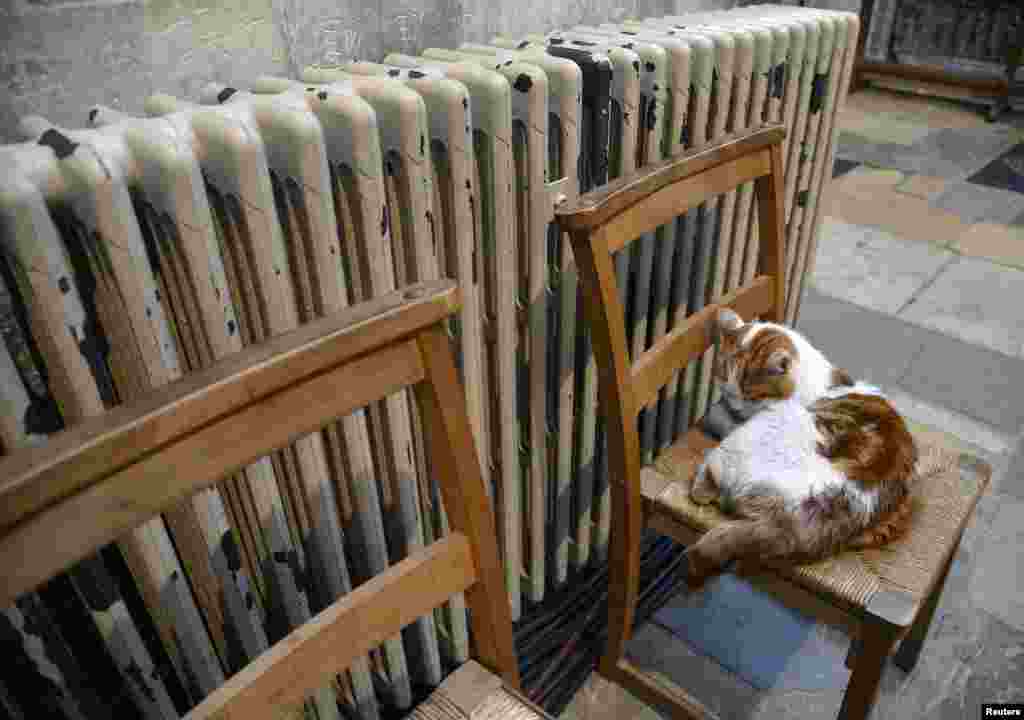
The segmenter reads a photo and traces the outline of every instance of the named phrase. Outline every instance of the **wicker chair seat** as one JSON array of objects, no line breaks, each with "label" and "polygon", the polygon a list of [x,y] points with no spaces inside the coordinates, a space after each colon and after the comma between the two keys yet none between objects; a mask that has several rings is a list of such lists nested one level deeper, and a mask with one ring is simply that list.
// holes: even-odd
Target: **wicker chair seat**
[{"label": "wicker chair seat", "polygon": [[[783,572],[788,579],[833,603],[837,602],[855,611],[864,611],[882,591],[898,591],[913,596],[916,605],[924,601],[946,560],[955,549],[962,528],[990,479],[988,466],[947,443],[915,433],[919,454],[912,490],[913,511],[910,531],[881,547],[845,552],[821,562],[797,567]],[[645,506],[648,511],[669,513],[674,519],[698,533],[706,532],[727,518],[714,506],[701,506],[692,502],[689,495],[691,484],[705,450],[715,446],[717,441],[699,429],[693,429],[681,439],[661,453],[653,465],[643,473],[642,489]]]},{"label": "wicker chair seat", "polygon": [[550,720],[550,717],[506,687],[500,678],[475,661],[470,660],[455,671],[423,702],[418,705],[409,716],[410,720]]}]

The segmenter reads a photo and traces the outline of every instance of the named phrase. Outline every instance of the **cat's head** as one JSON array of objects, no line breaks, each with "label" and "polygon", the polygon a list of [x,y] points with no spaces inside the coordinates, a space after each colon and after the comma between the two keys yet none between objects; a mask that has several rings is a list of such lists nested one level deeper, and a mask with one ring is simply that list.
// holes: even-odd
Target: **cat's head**
[{"label": "cat's head", "polygon": [[757,322],[746,323],[732,310],[722,309],[716,318],[716,330],[719,347],[714,370],[723,397],[734,411],[748,416],[772,403],[788,399],[796,390],[796,370],[799,359],[797,348],[790,336],[777,325]]}]

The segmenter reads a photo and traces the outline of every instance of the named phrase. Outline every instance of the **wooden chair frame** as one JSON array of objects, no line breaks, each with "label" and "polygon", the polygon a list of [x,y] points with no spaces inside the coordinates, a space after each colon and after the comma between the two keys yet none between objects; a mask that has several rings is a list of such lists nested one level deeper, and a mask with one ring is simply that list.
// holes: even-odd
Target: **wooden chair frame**
[{"label": "wooden chair frame", "polygon": [[5,605],[139,524],[254,460],[404,387],[413,386],[422,412],[430,457],[450,520],[451,533],[359,586],[251,662],[189,713],[188,718],[268,717],[295,704],[415,619],[463,591],[469,608],[475,659],[500,678],[511,693],[518,693],[519,679],[509,604],[496,543],[495,521],[485,489],[445,323],[460,307],[456,284],[445,280],[416,285],[353,307],[251,348],[149,395],[144,401],[124,406],[59,434],[43,447],[29,449],[0,460],[0,595]]},{"label": "wooden chair frame", "polygon": [[[558,222],[571,238],[592,335],[599,376],[600,399],[607,424],[607,443],[613,510],[613,526],[609,558],[609,638],[598,669],[605,677],[630,689],[649,704],[672,708],[674,717],[703,718],[714,715],[689,693],[652,680],[623,657],[631,634],[638,593],[641,533],[646,524],[686,545],[697,541],[699,533],[645,497],[644,488],[666,480],[651,470],[642,468],[636,420],[639,410],[653,400],[672,374],[703,354],[714,342],[714,322],[720,309],[729,307],[744,317],[780,322],[785,305],[784,266],[782,126],[768,126],[741,137],[730,137],[700,151],[678,155],[632,178],[610,184],[558,209]],[[642,235],[711,198],[754,180],[759,222],[758,270],[753,280],[694,314],[630,364],[627,351],[623,312],[611,254]],[[934,579],[931,591],[920,605],[909,593],[881,592],[867,608],[839,607],[790,583],[783,573],[756,577],[755,584],[857,635],[846,664],[854,670],[838,717],[848,720],[865,718],[872,706],[885,660],[898,639],[906,635],[895,660],[906,670],[916,662],[951,561],[952,551]],[[711,445],[706,435],[693,428],[683,441],[700,450]]]}]

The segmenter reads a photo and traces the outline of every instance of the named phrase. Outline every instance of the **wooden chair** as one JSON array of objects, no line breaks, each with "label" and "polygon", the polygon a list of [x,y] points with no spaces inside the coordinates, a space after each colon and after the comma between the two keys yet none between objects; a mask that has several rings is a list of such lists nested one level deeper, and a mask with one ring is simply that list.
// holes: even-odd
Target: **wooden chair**
[{"label": "wooden chair", "polygon": [[406,386],[413,386],[422,414],[433,466],[450,520],[450,534],[359,586],[259,656],[193,709],[188,718],[268,718],[298,704],[354,661],[457,592],[464,592],[470,612],[474,659],[457,669],[412,715],[427,720],[480,716],[529,720],[548,717],[518,694],[519,681],[508,598],[497,550],[494,519],[484,485],[444,322],[459,309],[458,288],[449,280],[415,286],[350,308],[240,353],[154,393],[147,398],[57,435],[46,445],[0,460],[0,590],[5,605],[149,518],[256,459]]},{"label": "wooden chair", "polygon": [[[610,558],[609,638],[598,670],[610,680],[627,687],[650,704],[671,707],[674,717],[707,717],[711,713],[686,691],[653,681],[623,656],[633,623],[638,587],[640,536],[645,524],[688,545],[724,518],[716,509],[694,505],[689,498],[690,483],[705,450],[716,443],[697,426],[660,454],[652,467],[641,468],[637,413],[654,400],[663,384],[712,345],[714,322],[720,308],[730,307],[742,316],[780,322],[784,304],[783,261],[782,128],[775,126],[726,140],[704,150],[678,156],[637,175],[585,195],[556,212],[561,228],[570,234],[592,334],[607,441],[613,507]],[[855,633],[857,651],[846,658],[853,672],[838,716],[847,720],[866,718],[873,704],[884,661],[900,638],[896,663],[908,671],[916,662],[961,534],[991,474],[987,464],[917,437],[920,455],[914,493],[916,506],[910,533],[880,549],[846,553],[825,562],[752,578],[760,586]],[[754,181],[759,219],[759,266],[755,279],[688,318],[629,365],[621,300],[611,254],[691,208],[748,181]]]}]

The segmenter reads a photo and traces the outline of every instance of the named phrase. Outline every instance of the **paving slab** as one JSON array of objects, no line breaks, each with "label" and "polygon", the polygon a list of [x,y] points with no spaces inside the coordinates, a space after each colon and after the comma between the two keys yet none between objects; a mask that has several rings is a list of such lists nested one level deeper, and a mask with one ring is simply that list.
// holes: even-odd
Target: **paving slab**
[{"label": "paving slab", "polygon": [[644,671],[693,693],[700,701],[723,718],[736,718],[748,716],[757,703],[759,693],[755,688],[735,674],[728,671],[715,660],[695,651],[685,639],[681,639],[655,622],[650,622],[636,630],[628,646],[627,652],[631,661]]},{"label": "paving slab", "polygon": [[897,386],[881,386],[887,397],[908,422],[910,428],[917,436],[930,438],[974,455],[990,463],[996,461],[1010,451],[1014,444],[1015,438],[982,421],[941,405],[937,402],[916,396]]},{"label": "paving slab", "polygon": [[1008,224],[1014,221],[1024,210],[1024,194],[961,180],[950,182],[941,194],[934,199],[933,206],[957,215],[966,222],[987,222]]},{"label": "paving slab", "polygon": [[[967,224],[956,213],[937,209],[927,200],[895,189],[876,192],[872,197],[861,200],[853,205],[852,211],[857,213],[856,223],[875,225],[900,238],[949,247],[967,231]],[[846,219],[851,212],[851,208],[844,208],[844,212],[839,217]]]},{"label": "paving slab", "polygon": [[948,181],[946,178],[921,174],[908,174],[901,183],[896,186],[897,191],[903,193],[911,195],[926,200],[930,200],[938,196],[944,191]]},{"label": "paving slab", "polygon": [[806,720],[812,718],[833,718],[837,715],[843,696],[843,690],[813,692],[797,691],[766,693],[761,697],[755,712],[750,716],[749,720]]},{"label": "paving slab", "polygon": [[905,178],[904,173],[898,170],[864,165],[858,165],[855,169],[848,173],[841,179],[832,184],[844,193],[851,193],[869,196],[879,190],[896,188]]},{"label": "paving slab", "polygon": [[879,143],[851,132],[842,131],[839,136],[836,147],[836,157],[860,163],[878,167],[894,167],[895,159],[904,156],[908,150],[907,146],[895,143]]},{"label": "paving slab", "polygon": [[938,167],[949,167],[954,169],[951,175],[957,176],[976,172],[1014,146],[1016,138],[1006,126],[993,125],[988,127],[958,128],[942,128],[931,133],[914,148],[923,162],[917,172],[936,175],[944,173],[931,173],[926,168],[933,163]]},{"label": "paving slab", "polygon": [[[985,261],[966,257],[959,257],[945,267],[930,284],[915,296],[912,303],[900,312],[900,317],[912,322],[1013,357],[1024,356],[1024,325],[1021,321],[1021,300],[1024,296],[1024,272]],[[824,280],[817,286],[823,290],[829,288],[829,282]],[[823,260],[819,257],[819,268]]]},{"label": "paving slab", "polygon": [[827,216],[821,225],[815,268],[811,279],[813,285],[819,292],[888,314],[895,314],[948,264],[956,259],[955,255],[933,244],[904,240],[882,229],[852,224]]},{"label": "paving slab", "polygon": [[993,482],[994,490],[1020,500],[1024,500],[1024,436],[1018,442],[1005,466]]},{"label": "paving slab", "polygon": [[980,717],[981,703],[1004,702],[1020,702],[1024,673],[1024,634],[978,607],[951,612],[942,618],[937,632],[931,634],[916,668],[909,676],[891,664],[885,669],[879,692],[880,698],[872,720],[899,720],[918,718],[939,718],[943,720],[961,720]]},{"label": "paving slab", "polygon": [[890,144],[911,145],[924,139],[933,129],[909,118],[905,119],[894,118],[891,114],[867,113],[859,113],[853,112],[842,119],[842,130],[879,144]]},{"label": "paving slab", "polygon": [[560,716],[560,720],[658,720],[660,716],[627,690],[607,680],[597,672],[593,672]]},{"label": "paving slab", "polygon": [[902,320],[824,294],[813,287],[809,287],[800,306],[800,312],[796,327],[804,335],[835,364],[853,375],[881,386],[896,385],[905,374],[924,344],[923,331],[915,333],[915,329]]},{"label": "paving slab", "polygon": [[970,227],[955,212],[936,209],[929,199],[899,190],[908,177],[900,171],[861,167],[833,183],[827,191],[825,213],[850,224],[880,227],[900,238],[951,247]]},{"label": "paving slab", "polygon": [[713,578],[701,591],[681,593],[657,612],[654,619],[659,625],[685,641],[699,653],[714,659],[725,668],[759,690],[797,690],[812,691],[846,686],[850,675],[844,663],[849,644],[847,637],[820,624],[813,618],[752,587],[746,579],[728,574]]},{"label": "paving slab", "polygon": [[1019,193],[1024,193],[1024,143],[1018,143],[1005,153],[988,164],[969,178],[970,182],[996,188],[1013,191]]},{"label": "paving slab", "polygon": [[906,172],[955,179],[964,179],[979,171],[1019,142],[1016,137],[1008,128],[996,126],[987,128],[947,128],[931,129],[917,141],[908,145],[895,142],[878,141],[853,132],[841,132],[837,147],[837,156],[882,168],[896,169]]},{"label": "paving slab", "polygon": [[844,108],[841,122],[844,128],[848,118],[854,119],[861,114],[892,116],[895,119],[914,122],[932,128],[962,128],[985,127],[985,120],[976,109],[962,103],[942,98],[890,91],[877,87],[865,89],[850,95]]},{"label": "paving slab", "polygon": [[987,222],[971,224],[966,231],[953,246],[960,254],[990,260],[999,264],[1024,270],[1024,222],[1017,224],[1006,224]]},{"label": "paving slab", "polygon": [[1002,494],[989,534],[980,551],[971,584],[971,597],[974,604],[990,613],[1018,631],[1024,633],[1024,565],[1021,561],[1021,549],[1024,545],[1024,523],[1020,522],[1024,514],[1024,500]]},{"label": "paving slab", "polygon": [[861,166],[856,162],[840,158],[836,158],[834,162],[833,171],[833,179],[838,178]]},{"label": "paving slab", "polygon": [[913,334],[922,343],[920,350],[899,382],[900,387],[910,393],[989,424],[1005,435],[1015,437],[1024,426],[1024,359],[966,343],[939,332],[923,330]]}]

